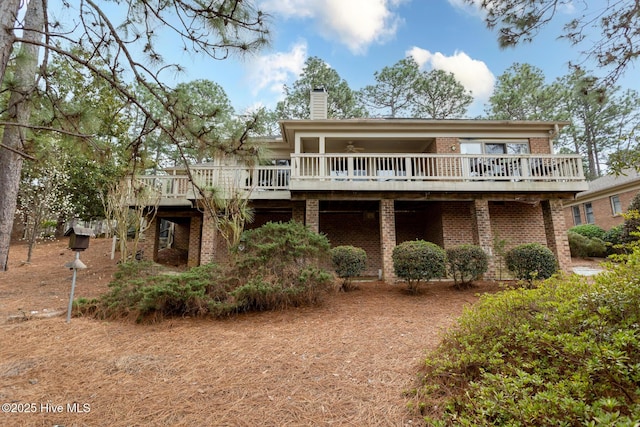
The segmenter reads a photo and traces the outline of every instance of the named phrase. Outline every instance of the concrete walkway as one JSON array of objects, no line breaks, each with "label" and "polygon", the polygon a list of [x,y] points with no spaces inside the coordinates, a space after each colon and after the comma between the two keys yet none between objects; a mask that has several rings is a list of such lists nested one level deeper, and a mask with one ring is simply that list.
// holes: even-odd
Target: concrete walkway
[{"label": "concrete walkway", "polygon": [[577,266],[572,268],[572,269],[576,274],[586,276],[593,276],[605,270],[603,268],[591,267],[581,266]]}]

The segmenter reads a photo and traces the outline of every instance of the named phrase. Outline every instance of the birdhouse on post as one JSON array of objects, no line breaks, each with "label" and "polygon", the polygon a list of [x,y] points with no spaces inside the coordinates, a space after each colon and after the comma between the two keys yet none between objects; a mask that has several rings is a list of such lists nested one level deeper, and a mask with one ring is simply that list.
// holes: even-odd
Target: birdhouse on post
[{"label": "birdhouse on post", "polygon": [[89,246],[89,242],[92,231],[90,228],[81,227],[77,226],[73,226],[65,232],[64,236],[69,236],[69,248],[72,250],[77,252],[86,250]]}]

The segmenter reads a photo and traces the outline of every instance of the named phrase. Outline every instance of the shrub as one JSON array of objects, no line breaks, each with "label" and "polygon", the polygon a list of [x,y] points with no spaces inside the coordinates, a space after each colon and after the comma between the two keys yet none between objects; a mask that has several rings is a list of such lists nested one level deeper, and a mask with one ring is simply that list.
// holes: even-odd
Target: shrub
[{"label": "shrub", "polygon": [[420,281],[443,277],[446,273],[446,252],[440,247],[433,243],[420,240],[403,242],[394,248],[392,256],[395,274],[399,277],[407,281],[409,290],[413,292],[417,292]]},{"label": "shrub", "polygon": [[236,256],[235,260],[238,268],[247,274],[254,274],[257,269],[264,272],[266,276],[274,275],[282,276],[283,272],[293,266],[303,267],[309,264],[316,264],[324,262],[329,256],[330,244],[326,236],[313,232],[307,227],[297,221],[283,222],[269,222],[258,228],[243,232],[239,243],[232,250]]},{"label": "shrub", "polygon": [[605,257],[607,253],[607,246],[605,242],[598,238],[590,238],[574,232],[568,231],[568,237],[571,254],[571,256],[584,258],[587,257]]},{"label": "shrub", "polygon": [[446,250],[447,262],[449,268],[449,272],[454,280],[455,286],[459,288],[468,286],[488,270],[488,259],[487,255],[481,247],[474,245],[466,244],[453,247]]},{"label": "shrub", "polygon": [[552,279],[531,290],[512,290],[485,296],[459,319],[458,326],[449,332],[438,349],[427,358],[423,376],[423,386],[417,391],[415,406],[420,408],[428,425],[443,426],[499,425],[520,426],[601,425],[634,426],[640,418],[638,368],[640,361],[638,325],[640,321],[640,249],[636,246],[627,263],[615,265],[608,272],[589,278],[573,275],[563,280]]},{"label": "shrub", "polygon": [[330,250],[333,268],[338,276],[343,279],[341,286],[341,290],[348,291],[354,289],[352,282],[352,278],[361,275],[364,271],[366,267],[367,255],[363,249],[352,246],[338,246]]},{"label": "shrub", "polygon": [[557,270],[557,262],[553,253],[549,248],[537,243],[530,243],[517,246],[507,252],[505,259],[507,267],[514,275],[518,279],[527,281],[530,287],[534,279],[546,279],[552,276]]},{"label": "shrub", "polygon": [[200,266],[179,274],[168,274],[150,262],[130,262],[120,264],[114,280],[109,285],[110,291],[99,298],[87,301],[79,301],[78,311],[101,318],[114,318],[131,317],[138,321],[159,320],[166,317],[183,316],[198,316],[206,314],[209,301],[224,298],[229,287],[221,278],[220,272],[215,265]]},{"label": "shrub", "polygon": [[613,246],[617,245],[621,243],[621,238],[623,226],[621,223],[620,225],[613,227],[605,233],[605,235],[603,239],[608,245]]},{"label": "shrub", "polygon": [[622,230],[622,235],[621,237],[622,243],[630,243],[639,240],[640,238],[637,233],[639,232],[640,224],[640,193],[638,193],[632,200],[628,208],[627,212],[623,215],[625,219]]},{"label": "shrub", "polygon": [[567,231],[571,232],[576,233],[585,237],[592,238],[604,239],[605,233],[606,233],[604,229],[596,225],[592,224],[583,224],[572,227]]},{"label": "shrub", "polygon": [[607,250],[608,255],[622,253],[623,251],[621,247],[622,243],[622,236],[623,224],[613,227],[605,233],[604,240]]},{"label": "shrub", "polygon": [[244,235],[242,240],[244,247],[237,247],[234,261],[223,267],[213,264],[201,266],[179,274],[165,274],[150,262],[127,263],[119,265],[119,271],[115,274],[108,293],[95,300],[78,302],[79,312],[101,318],[133,317],[138,321],[159,320],[166,317],[185,316],[221,316],[248,311],[277,309],[319,302],[322,294],[331,288],[333,276],[316,265],[328,254],[329,244],[325,236],[314,233],[298,223],[269,223],[262,229],[252,230]]}]

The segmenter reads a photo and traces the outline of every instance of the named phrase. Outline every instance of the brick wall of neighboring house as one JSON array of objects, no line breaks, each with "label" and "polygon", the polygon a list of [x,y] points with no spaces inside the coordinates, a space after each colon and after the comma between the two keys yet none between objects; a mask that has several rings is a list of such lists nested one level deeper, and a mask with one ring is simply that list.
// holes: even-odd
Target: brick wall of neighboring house
[{"label": "brick wall of neighboring house", "polygon": [[[618,195],[623,213],[627,211],[630,203],[637,193],[638,195],[638,190],[634,190],[617,193],[611,193],[591,199],[585,199],[575,206],[579,207],[581,222],[583,224],[587,224],[584,204],[589,201],[592,205],[594,216],[594,223],[606,230],[608,230],[624,222],[624,218],[620,214],[614,215],[612,209],[610,196]],[[565,224],[570,228],[577,225],[574,220],[572,205],[564,208]]]},{"label": "brick wall of neighboring house", "polygon": [[363,275],[372,276],[378,276],[378,270],[382,268],[380,246],[380,234],[379,217],[378,212],[368,212],[329,212],[320,214],[320,231],[326,235],[330,242],[332,247],[343,245],[350,245],[364,249],[367,254],[367,267]]}]

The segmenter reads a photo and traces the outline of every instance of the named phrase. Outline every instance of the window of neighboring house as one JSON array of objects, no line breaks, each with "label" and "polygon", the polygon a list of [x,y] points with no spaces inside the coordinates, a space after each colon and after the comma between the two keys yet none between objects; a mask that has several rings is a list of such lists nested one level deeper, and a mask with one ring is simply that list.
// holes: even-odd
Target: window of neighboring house
[{"label": "window of neighboring house", "polygon": [[581,214],[579,206],[573,206],[572,209],[573,219],[574,225],[582,225]]},{"label": "window of neighboring house", "polygon": [[620,200],[618,195],[616,195],[610,197],[611,206],[613,215],[618,215],[622,213],[622,209]]},{"label": "window of neighboring house", "polygon": [[595,223],[595,218],[593,210],[592,203],[589,202],[584,204],[585,216],[586,222],[587,224],[591,224]]}]

